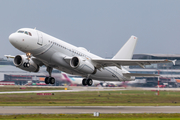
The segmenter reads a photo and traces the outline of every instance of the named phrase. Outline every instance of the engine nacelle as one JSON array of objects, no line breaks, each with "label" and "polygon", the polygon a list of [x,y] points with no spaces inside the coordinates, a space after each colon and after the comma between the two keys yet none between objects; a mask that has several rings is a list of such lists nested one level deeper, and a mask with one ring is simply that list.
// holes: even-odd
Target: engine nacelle
[{"label": "engine nacelle", "polygon": [[26,71],[33,72],[38,72],[39,71],[39,67],[31,58],[29,61],[29,66],[26,66],[23,64],[28,62],[28,58],[24,55],[17,55],[16,57],[15,55],[14,61],[14,65],[19,68]]},{"label": "engine nacelle", "polygon": [[95,74],[96,73],[96,69],[95,69],[94,65],[84,58],[80,57],[73,57],[70,62],[70,66],[75,69],[79,71],[80,72],[88,74]]}]

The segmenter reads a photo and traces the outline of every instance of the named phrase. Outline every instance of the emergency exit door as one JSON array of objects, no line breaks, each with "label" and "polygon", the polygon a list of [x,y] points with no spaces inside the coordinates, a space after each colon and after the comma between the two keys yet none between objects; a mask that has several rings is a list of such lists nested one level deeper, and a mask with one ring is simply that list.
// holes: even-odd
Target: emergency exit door
[{"label": "emergency exit door", "polygon": [[38,43],[36,44],[42,45],[43,43],[43,37],[41,32],[39,31],[37,31],[38,39]]}]

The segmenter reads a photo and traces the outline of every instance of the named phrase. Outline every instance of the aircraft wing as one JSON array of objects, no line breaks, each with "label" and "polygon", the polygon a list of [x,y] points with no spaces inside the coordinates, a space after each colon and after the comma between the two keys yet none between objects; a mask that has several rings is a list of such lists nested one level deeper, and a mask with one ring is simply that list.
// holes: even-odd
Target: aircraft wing
[{"label": "aircraft wing", "polygon": [[160,75],[156,74],[146,74],[132,73],[123,73],[124,76],[131,77],[131,76],[138,77],[156,77]]},{"label": "aircraft wing", "polygon": [[15,58],[15,56],[9,55],[4,55],[5,57],[10,58]]},{"label": "aircraft wing", "polygon": [[176,60],[172,61],[173,60],[139,60],[131,59],[133,60],[119,59],[92,59],[92,62],[96,63],[96,67],[99,68],[101,68],[109,66],[115,66],[119,68],[121,68],[121,66],[127,66],[138,65],[143,68],[145,68],[144,65],[149,65],[159,63],[164,63],[173,62],[174,65]]}]

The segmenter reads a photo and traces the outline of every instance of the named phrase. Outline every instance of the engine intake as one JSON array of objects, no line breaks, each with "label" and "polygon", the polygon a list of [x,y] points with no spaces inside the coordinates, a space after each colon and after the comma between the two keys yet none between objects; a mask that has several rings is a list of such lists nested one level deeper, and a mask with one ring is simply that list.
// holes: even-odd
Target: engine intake
[{"label": "engine intake", "polygon": [[23,61],[21,56],[19,55],[17,55],[14,59],[14,65],[17,67],[21,65]]},{"label": "engine intake", "polygon": [[80,62],[78,58],[79,57],[73,57],[70,63],[71,63],[71,67],[73,68],[77,68],[78,67]]},{"label": "engine intake", "polygon": [[70,62],[70,66],[80,72],[88,74],[95,74],[96,72],[96,70],[94,66],[90,61],[85,59],[86,58],[78,57],[73,57]]}]

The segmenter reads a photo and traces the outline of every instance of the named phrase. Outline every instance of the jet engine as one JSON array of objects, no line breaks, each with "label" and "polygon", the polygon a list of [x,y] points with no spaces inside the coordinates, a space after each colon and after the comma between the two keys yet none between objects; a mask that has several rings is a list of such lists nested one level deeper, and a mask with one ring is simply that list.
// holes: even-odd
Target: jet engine
[{"label": "jet engine", "polygon": [[95,69],[94,65],[84,58],[80,57],[73,57],[70,62],[70,66],[75,69],[79,71],[80,72],[88,74],[95,74],[96,73],[96,69]]},{"label": "jet engine", "polygon": [[17,55],[16,57],[15,55],[14,61],[14,65],[19,68],[26,71],[33,72],[38,72],[39,70],[39,65],[37,65],[30,57],[28,61],[28,59],[29,58],[24,55]]}]

